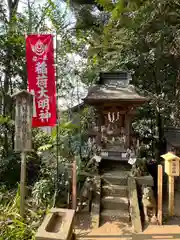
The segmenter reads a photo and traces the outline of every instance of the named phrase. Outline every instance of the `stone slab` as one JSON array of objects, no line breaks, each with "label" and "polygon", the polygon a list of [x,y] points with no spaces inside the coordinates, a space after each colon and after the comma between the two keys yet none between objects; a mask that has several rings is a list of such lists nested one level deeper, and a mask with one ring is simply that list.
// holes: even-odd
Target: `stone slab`
[{"label": "stone slab", "polygon": [[148,226],[142,233],[134,235],[133,238],[133,240],[147,240],[156,239],[167,240],[169,239],[180,240],[180,226],[176,225],[163,225],[161,226]]},{"label": "stone slab", "polygon": [[100,209],[101,193],[101,179],[100,177],[96,177],[95,179],[96,191],[94,196],[92,200],[91,211],[91,228],[97,228],[99,227],[100,219]]},{"label": "stone slab", "polygon": [[111,171],[113,172],[105,173],[102,175],[102,179],[105,184],[118,185],[125,185],[126,187],[127,183],[127,180],[129,172],[129,171],[124,172],[126,171],[119,172],[121,171]]},{"label": "stone slab", "polygon": [[138,200],[137,189],[135,179],[133,177],[129,177],[128,180],[128,188],[129,194],[130,210],[131,219],[135,234],[136,233],[142,232],[142,225],[141,221],[139,205]]},{"label": "stone slab", "polygon": [[102,195],[105,196],[116,196],[127,197],[128,195],[128,193],[127,186],[114,185],[110,184],[105,184],[107,185],[102,186]]},{"label": "stone slab", "polygon": [[113,210],[124,209],[128,211],[129,205],[128,198],[126,197],[116,197],[110,196],[106,196],[101,199],[101,205],[103,209],[111,209]]},{"label": "stone slab", "polygon": [[178,225],[163,225],[161,226],[148,226],[141,234],[164,234],[171,233],[169,234],[175,233],[179,233],[180,235],[180,226]]},{"label": "stone slab", "polygon": [[101,225],[107,222],[115,222],[113,221],[119,222],[117,221],[121,222],[128,223],[130,222],[130,218],[129,211],[123,209],[119,210],[121,209],[117,209],[115,210],[103,210],[101,213]]},{"label": "stone slab", "polygon": [[118,221],[118,222],[113,221],[112,223],[108,222],[107,222],[100,227],[96,229],[93,229],[85,235],[76,235],[76,237],[78,240],[82,239],[95,240],[131,240],[132,238],[132,227],[130,224]]}]

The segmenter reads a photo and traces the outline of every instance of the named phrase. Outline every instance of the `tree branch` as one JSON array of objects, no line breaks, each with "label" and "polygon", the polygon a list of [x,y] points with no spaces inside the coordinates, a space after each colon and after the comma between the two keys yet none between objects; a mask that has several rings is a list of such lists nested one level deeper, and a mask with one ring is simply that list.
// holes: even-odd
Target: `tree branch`
[{"label": "tree branch", "polygon": [[35,27],[35,32],[37,32],[38,28],[42,23],[45,18],[45,11],[49,8],[51,4],[49,3],[45,8],[41,16],[41,19],[40,20]]}]

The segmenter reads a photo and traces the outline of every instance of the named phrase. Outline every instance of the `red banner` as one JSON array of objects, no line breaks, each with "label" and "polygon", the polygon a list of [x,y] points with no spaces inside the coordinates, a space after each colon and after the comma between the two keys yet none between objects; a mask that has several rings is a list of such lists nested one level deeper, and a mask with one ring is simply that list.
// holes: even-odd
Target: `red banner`
[{"label": "red banner", "polygon": [[27,63],[28,85],[29,91],[34,94],[33,112],[32,127],[56,126],[56,93],[55,80],[54,57],[53,40],[53,36],[49,34],[44,34],[42,35],[31,35],[27,36],[26,41],[26,59]]}]

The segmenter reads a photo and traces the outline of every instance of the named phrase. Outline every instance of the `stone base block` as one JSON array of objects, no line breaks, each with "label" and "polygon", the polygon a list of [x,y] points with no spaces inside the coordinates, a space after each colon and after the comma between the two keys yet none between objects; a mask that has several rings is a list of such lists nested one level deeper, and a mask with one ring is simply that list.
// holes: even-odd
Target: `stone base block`
[{"label": "stone base block", "polygon": [[38,230],[36,236],[36,240],[71,240],[73,235],[73,223],[75,212],[74,210],[57,208],[52,208],[45,218]]}]

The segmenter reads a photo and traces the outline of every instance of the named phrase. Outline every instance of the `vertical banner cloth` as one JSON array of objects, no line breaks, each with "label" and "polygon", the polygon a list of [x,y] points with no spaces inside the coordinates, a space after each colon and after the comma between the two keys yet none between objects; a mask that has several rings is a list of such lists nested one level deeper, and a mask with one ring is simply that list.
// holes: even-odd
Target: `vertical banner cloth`
[{"label": "vertical banner cloth", "polygon": [[28,35],[26,39],[26,57],[27,65],[28,85],[29,91],[34,95],[33,108],[33,112],[32,127],[41,127],[50,126],[52,127],[56,125],[56,94],[55,77],[54,60],[53,37],[51,34],[46,34],[38,35],[34,34],[32,35]]}]

